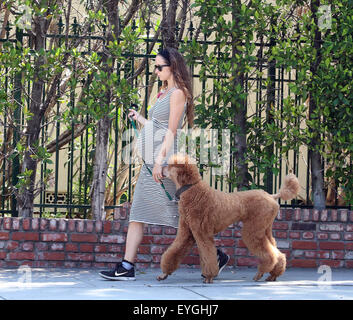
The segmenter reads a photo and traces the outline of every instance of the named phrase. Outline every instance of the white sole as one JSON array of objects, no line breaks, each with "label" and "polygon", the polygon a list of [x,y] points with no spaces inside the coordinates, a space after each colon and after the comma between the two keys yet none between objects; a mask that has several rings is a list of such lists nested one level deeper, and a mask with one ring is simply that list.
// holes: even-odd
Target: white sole
[{"label": "white sole", "polygon": [[106,279],[114,281],[134,281],[137,279],[134,277],[110,277],[103,274],[99,273],[100,276]]}]

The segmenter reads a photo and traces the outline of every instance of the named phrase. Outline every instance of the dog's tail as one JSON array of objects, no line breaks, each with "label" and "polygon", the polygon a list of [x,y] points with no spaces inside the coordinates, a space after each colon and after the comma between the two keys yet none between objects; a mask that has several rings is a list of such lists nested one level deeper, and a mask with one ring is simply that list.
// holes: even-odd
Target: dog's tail
[{"label": "dog's tail", "polygon": [[281,198],[281,199],[286,201],[294,199],[299,193],[300,189],[299,181],[298,181],[297,177],[293,174],[289,174],[285,177],[284,184],[279,191],[280,192],[271,196],[275,199],[277,199]]}]

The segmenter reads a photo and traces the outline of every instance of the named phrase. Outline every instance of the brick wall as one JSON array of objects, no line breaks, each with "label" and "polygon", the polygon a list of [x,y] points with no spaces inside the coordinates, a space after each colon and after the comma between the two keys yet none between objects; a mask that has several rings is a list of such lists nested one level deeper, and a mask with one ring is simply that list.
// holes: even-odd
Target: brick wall
[{"label": "brick wall", "polygon": [[[84,267],[110,268],[123,258],[128,222],[128,206],[116,209],[113,221],[99,221],[75,219],[0,218],[0,267],[16,267],[25,264],[35,267]],[[288,261],[288,267],[315,267],[324,264],[334,267],[347,268],[353,268],[353,211],[343,210],[328,210],[320,211],[305,209],[281,209],[273,226],[273,232],[281,251],[286,253]],[[138,261],[138,268],[159,267],[161,256],[176,235],[176,230],[170,227],[148,226],[145,230],[145,235],[139,248]],[[216,237],[216,245],[231,256],[230,265],[240,267],[252,267],[256,265],[256,259],[249,254],[241,239],[240,224],[236,224],[231,226]],[[196,246],[183,262],[184,266],[199,267],[199,260]]]}]

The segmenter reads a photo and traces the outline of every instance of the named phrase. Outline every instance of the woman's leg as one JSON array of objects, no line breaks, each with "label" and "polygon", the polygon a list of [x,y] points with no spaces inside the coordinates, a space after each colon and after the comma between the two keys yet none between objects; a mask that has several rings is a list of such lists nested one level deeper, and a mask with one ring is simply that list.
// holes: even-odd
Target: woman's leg
[{"label": "woman's leg", "polygon": [[137,253],[138,248],[142,240],[144,231],[144,223],[133,221],[129,223],[126,242],[126,246],[124,259],[128,261],[129,262],[134,263],[136,259]]}]

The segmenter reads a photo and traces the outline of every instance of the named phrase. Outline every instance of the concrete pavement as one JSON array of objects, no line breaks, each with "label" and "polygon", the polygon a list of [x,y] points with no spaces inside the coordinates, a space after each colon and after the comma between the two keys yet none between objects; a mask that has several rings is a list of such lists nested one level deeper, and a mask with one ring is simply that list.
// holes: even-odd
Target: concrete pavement
[{"label": "concrete pavement", "polygon": [[257,269],[225,269],[213,284],[203,284],[200,275],[200,269],[181,269],[164,281],[158,282],[155,277],[160,273],[160,269],[149,269],[136,272],[137,281],[109,281],[100,277],[97,269],[48,269],[21,267],[17,269],[0,269],[0,300],[214,300],[304,300],[353,300],[353,270],[345,269],[332,269],[325,267],[319,269],[301,269],[291,268],[275,282],[264,282],[265,277],[261,281],[255,283],[252,279]]}]

